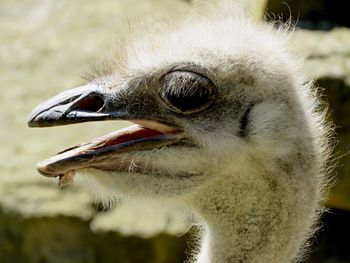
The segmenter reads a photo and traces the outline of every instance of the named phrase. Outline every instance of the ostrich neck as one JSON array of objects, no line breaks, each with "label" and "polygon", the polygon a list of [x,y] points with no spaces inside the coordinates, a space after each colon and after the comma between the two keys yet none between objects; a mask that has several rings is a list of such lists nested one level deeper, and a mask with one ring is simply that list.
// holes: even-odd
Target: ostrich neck
[{"label": "ostrich neck", "polygon": [[[312,223],[314,211],[312,199],[312,194],[307,197],[311,206],[306,202],[302,202],[305,189],[298,192],[300,188],[289,189],[280,182],[268,178],[277,178],[273,176],[256,176],[252,173],[244,176],[244,180],[231,177],[211,185],[201,191],[198,207],[200,208],[199,213],[205,227],[200,252],[197,257],[197,263],[226,263],[231,262],[236,263],[283,263],[292,262],[297,255],[299,249]],[[279,173],[280,177],[284,175]]]}]

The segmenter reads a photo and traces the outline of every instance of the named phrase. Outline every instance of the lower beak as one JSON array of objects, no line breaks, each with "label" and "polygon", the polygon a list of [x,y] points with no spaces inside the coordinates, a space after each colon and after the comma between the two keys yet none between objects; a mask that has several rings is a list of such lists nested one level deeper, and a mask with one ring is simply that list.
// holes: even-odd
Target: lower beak
[{"label": "lower beak", "polygon": [[127,168],[122,158],[128,153],[153,149],[176,143],[184,139],[184,134],[181,129],[167,125],[162,122],[150,119],[140,113],[136,115],[129,114],[127,110],[119,105],[126,105],[133,102],[120,101],[112,100],[110,95],[103,93],[96,85],[90,84],[85,86],[79,87],[62,93],[37,106],[30,115],[28,123],[29,127],[45,127],[70,124],[90,121],[113,120],[130,120],[142,125],[135,125],[128,128],[113,132],[104,136],[95,139],[90,142],[78,145],[62,151],[52,157],[38,163],[37,168],[41,174],[52,177],[64,175],[83,168],[91,167],[106,170],[114,170],[119,171]]}]

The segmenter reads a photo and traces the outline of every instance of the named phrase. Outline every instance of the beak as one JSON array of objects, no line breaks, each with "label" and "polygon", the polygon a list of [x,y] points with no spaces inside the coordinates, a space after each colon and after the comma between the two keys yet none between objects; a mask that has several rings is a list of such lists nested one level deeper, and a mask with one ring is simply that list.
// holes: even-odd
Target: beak
[{"label": "beak", "polygon": [[109,99],[108,95],[103,93],[99,89],[98,85],[91,84],[83,86],[66,91],[57,95],[36,107],[31,113],[28,120],[28,127],[47,127],[92,121],[96,121],[116,119],[125,119],[132,118],[123,112],[110,111],[106,111]]},{"label": "beak", "polygon": [[[118,89],[113,95],[109,89],[104,90],[96,84],[89,84],[70,90],[66,91],[50,99],[36,107],[30,114],[28,122],[29,127],[46,127],[91,121],[114,120],[130,120],[138,124],[97,138],[89,142],[70,147],[47,159],[38,163],[37,168],[40,173],[46,176],[52,177],[59,176],[61,177],[83,168],[91,167],[103,170],[114,171],[128,171],[128,165],[125,164],[124,154],[140,151],[153,150],[167,145],[176,143],[184,139],[184,134],[182,130],[173,125],[168,125],[166,120],[157,120],[157,114],[152,105],[141,105],[140,100],[143,96],[137,96],[134,89],[127,93],[120,94]],[[156,101],[149,97],[146,101]],[[136,105],[134,109],[132,105]]]}]

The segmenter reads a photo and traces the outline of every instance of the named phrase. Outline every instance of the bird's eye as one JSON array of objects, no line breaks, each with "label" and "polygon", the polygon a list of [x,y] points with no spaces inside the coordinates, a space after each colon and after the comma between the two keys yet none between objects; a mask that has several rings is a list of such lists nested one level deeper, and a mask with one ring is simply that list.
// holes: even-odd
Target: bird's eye
[{"label": "bird's eye", "polygon": [[188,114],[200,111],[208,107],[214,99],[216,94],[216,88],[214,84],[207,78],[199,74],[193,72],[187,71],[173,71],[163,76],[161,80],[161,88],[160,93],[161,97],[170,108],[172,110],[176,112]]}]

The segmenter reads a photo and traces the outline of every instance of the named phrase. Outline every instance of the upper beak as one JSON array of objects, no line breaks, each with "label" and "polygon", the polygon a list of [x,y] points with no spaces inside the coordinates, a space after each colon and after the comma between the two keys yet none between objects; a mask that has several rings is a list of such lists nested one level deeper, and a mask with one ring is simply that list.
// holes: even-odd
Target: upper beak
[{"label": "upper beak", "polygon": [[31,112],[28,121],[28,127],[45,127],[92,121],[115,119],[128,119],[133,118],[129,115],[122,111],[108,111],[110,100],[110,95],[103,93],[96,84],[90,84],[63,92],[59,94],[39,105]]}]

